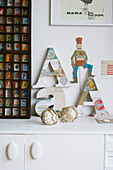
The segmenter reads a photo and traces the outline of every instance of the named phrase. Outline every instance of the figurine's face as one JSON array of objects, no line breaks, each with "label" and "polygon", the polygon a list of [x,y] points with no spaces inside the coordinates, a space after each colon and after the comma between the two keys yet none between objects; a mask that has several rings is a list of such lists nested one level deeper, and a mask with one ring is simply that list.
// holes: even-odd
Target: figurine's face
[{"label": "figurine's face", "polygon": [[82,44],[76,44],[77,50],[81,50],[82,48]]}]

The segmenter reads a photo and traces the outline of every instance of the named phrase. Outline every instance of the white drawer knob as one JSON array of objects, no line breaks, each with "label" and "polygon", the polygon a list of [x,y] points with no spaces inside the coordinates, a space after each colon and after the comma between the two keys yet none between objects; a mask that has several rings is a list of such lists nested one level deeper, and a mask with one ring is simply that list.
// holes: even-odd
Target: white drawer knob
[{"label": "white drawer knob", "polygon": [[41,154],[41,150],[40,145],[38,142],[36,142],[32,144],[31,147],[31,157],[35,160],[39,159]]},{"label": "white drawer knob", "polygon": [[14,143],[10,143],[9,145],[8,143],[7,150],[7,156],[9,160],[14,160],[17,156],[17,147]]}]

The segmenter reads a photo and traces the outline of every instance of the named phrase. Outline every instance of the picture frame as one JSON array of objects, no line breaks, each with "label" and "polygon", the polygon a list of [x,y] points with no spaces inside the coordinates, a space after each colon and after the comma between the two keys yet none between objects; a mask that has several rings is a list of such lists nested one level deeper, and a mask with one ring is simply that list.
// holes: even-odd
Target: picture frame
[{"label": "picture frame", "polygon": [[32,7],[31,9],[32,0],[0,0],[0,119],[26,119],[30,118],[31,114],[31,18],[31,13]]},{"label": "picture frame", "polygon": [[55,0],[51,0],[51,19],[50,24],[53,25],[62,25],[79,26],[113,26],[113,0],[91,0]]}]

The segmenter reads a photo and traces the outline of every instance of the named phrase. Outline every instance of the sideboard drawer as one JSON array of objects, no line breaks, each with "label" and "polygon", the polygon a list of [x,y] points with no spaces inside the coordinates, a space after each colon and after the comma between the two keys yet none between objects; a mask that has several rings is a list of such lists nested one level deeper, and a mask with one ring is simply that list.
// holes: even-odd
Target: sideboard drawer
[{"label": "sideboard drawer", "polygon": [[106,135],[106,148],[105,153],[106,157],[105,166],[106,167],[105,170],[113,170],[113,135]]},{"label": "sideboard drawer", "polygon": [[106,167],[106,170],[113,170],[113,167]]},{"label": "sideboard drawer", "polygon": [[110,152],[108,151],[113,152],[113,141],[108,140],[107,142],[106,140],[106,151],[108,152]]},{"label": "sideboard drawer", "polygon": [[106,135],[106,140],[108,141],[110,141],[108,140],[113,141],[113,135]]},{"label": "sideboard drawer", "polygon": [[113,168],[113,152],[107,152],[106,154],[107,158],[106,162],[107,166],[111,166],[110,167],[112,166]]}]

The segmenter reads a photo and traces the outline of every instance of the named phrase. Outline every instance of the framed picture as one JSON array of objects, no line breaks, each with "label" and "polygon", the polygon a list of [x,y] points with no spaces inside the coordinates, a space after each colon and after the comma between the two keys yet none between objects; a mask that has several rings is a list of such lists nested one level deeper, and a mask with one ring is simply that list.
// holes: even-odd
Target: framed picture
[{"label": "framed picture", "polygon": [[0,119],[23,119],[30,118],[31,112],[30,114],[31,102],[31,18],[32,20],[31,11],[31,4],[32,4],[31,0],[0,0]]},{"label": "framed picture", "polygon": [[96,26],[94,25],[101,26],[113,26],[113,0],[51,0],[51,25],[73,25],[78,26],[83,25]]}]

